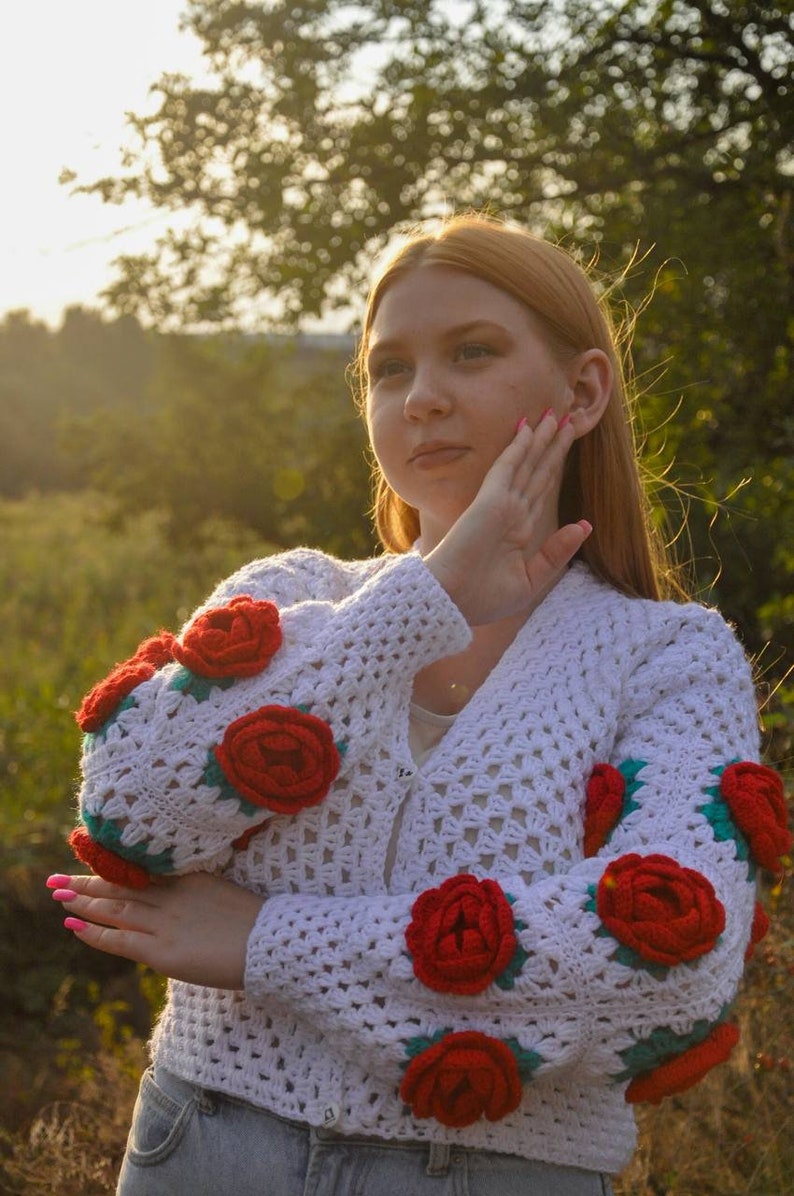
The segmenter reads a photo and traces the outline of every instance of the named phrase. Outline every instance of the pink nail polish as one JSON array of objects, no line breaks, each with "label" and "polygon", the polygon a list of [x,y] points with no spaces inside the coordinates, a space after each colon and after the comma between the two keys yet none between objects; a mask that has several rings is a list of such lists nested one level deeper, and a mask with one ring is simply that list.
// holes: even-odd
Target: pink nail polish
[{"label": "pink nail polish", "polygon": [[514,435],[517,435],[522,428],[527,425],[527,419],[525,416],[518,420],[515,428]]},{"label": "pink nail polish", "polygon": [[579,525],[585,532],[588,537],[593,531],[593,525],[588,521],[584,519],[578,521]]},{"label": "pink nail polish", "polygon": [[558,430],[560,430],[571,422],[571,417],[569,413],[565,413],[558,423]]},{"label": "pink nail polish", "polygon": [[81,932],[88,928],[88,924],[80,919],[73,917],[67,917],[64,921],[64,927],[75,932]]},{"label": "pink nail polish", "polygon": [[58,889],[66,887],[69,885],[71,879],[69,876],[62,874],[53,874],[46,879],[46,887],[53,889]]},{"label": "pink nail polish", "polygon": [[74,900],[78,895],[75,891],[68,888],[60,888],[53,891],[52,896],[56,901],[67,902]]}]

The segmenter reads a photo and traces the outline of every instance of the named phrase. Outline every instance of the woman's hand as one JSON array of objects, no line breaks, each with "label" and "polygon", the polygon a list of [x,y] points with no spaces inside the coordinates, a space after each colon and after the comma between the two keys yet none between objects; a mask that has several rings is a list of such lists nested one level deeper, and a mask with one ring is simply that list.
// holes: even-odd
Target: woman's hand
[{"label": "woman's hand", "polygon": [[139,962],[170,978],[213,988],[239,989],[243,987],[247,942],[264,898],[219,877],[198,873],[153,883],[141,890],[112,884],[97,876],[53,876],[46,882],[69,915],[64,923],[80,940],[93,948]]},{"label": "woman's hand", "polygon": [[575,436],[569,419],[559,422],[551,411],[544,414],[534,431],[524,424],[489,470],[476,497],[437,546],[425,557],[426,564],[472,626],[494,622],[531,608],[555,582],[593,529],[586,521],[557,528],[557,505],[565,460]]}]

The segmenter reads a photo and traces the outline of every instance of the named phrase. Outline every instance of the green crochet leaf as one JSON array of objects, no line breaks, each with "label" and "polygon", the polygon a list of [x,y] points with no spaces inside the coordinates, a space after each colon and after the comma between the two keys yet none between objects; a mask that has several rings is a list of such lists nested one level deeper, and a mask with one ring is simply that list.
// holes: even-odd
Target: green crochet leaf
[{"label": "green crochet leaf", "polygon": [[220,800],[233,800],[238,803],[242,812],[251,817],[262,812],[261,807],[245,799],[229,782],[213,750],[209,750],[202,778],[203,783],[209,787],[218,789]]},{"label": "green crochet leaf", "polygon": [[528,953],[524,950],[520,944],[517,944],[515,953],[505,969],[495,978],[494,983],[505,992],[513,989],[516,980],[528,958]]},{"label": "green crochet leaf", "polygon": [[417,1036],[405,1042],[405,1051],[407,1059],[403,1066],[407,1066],[408,1062],[441,1041],[443,1038],[452,1033],[451,1029],[447,1028],[435,1032],[431,1037],[423,1036]]},{"label": "green crochet leaf", "polygon": [[542,1057],[535,1051],[523,1048],[515,1038],[503,1040],[516,1058],[520,1079],[524,1082],[531,1080],[534,1073],[543,1062]]},{"label": "green crochet leaf", "polygon": [[724,1021],[728,1013],[728,1006],[724,1006],[716,1021],[698,1020],[687,1034],[678,1034],[668,1027],[661,1027],[654,1030],[647,1038],[637,1041],[618,1053],[624,1064],[624,1070],[609,1077],[619,1082],[628,1080],[653,1069],[665,1061],[672,1059],[704,1041],[715,1027]]},{"label": "green crochet leaf", "polygon": [[715,838],[719,842],[734,841],[736,846],[736,854],[738,859],[749,860],[749,848],[745,838],[732,819],[729,808],[721,798],[716,790],[708,790],[708,794],[716,799],[705,805],[698,807],[698,812],[703,813],[712,828]]},{"label": "green crochet leaf", "polygon": [[[646,959],[633,949],[621,944],[617,949],[613,956],[615,960],[625,966],[631,967],[637,970],[644,970],[656,978],[661,980],[665,979],[671,969],[667,966],[659,964]],[[604,927],[605,935],[610,934]]]},{"label": "green crochet leaf", "polygon": [[128,862],[138,865],[149,873],[162,874],[173,872],[173,849],[169,848],[159,853],[149,853],[145,842],[129,845],[122,842],[123,827],[114,820],[83,812],[82,820],[92,839]]},{"label": "green crochet leaf", "polygon": [[645,782],[638,780],[638,773],[647,766],[647,762],[630,758],[618,765],[618,770],[624,778],[626,785],[620,816],[621,821],[630,813],[640,808],[639,804],[633,799],[638,790],[644,786]]},{"label": "green crochet leaf", "polygon": [[231,677],[219,678],[210,678],[197,675],[181,665],[176,671],[170,683],[169,688],[193,697],[196,702],[203,702],[208,699],[213,689],[217,688],[224,690],[230,688],[235,682],[235,678]]},{"label": "green crochet leaf", "polygon": [[[748,871],[748,881],[754,881],[757,869],[751,855],[747,839],[732,819],[729,806],[722,797],[719,785],[704,789],[705,794],[712,799],[709,803],[697,807],[697,811],[703,814],[711,827],[717,842],[734,842],[736,859],[746,863]],[[729,765],[715,767],[710,770],[713,775],[720,777]],[[737,763],[737,759],[728,763]]]},{"label": "green crochet leaf", "polygon": [[628,758],[617,766],[628,786],[633,786],[637,789],[645,783],[637,780],[638,775],[641,770],[646,767],[648,762],[643,760]]}]

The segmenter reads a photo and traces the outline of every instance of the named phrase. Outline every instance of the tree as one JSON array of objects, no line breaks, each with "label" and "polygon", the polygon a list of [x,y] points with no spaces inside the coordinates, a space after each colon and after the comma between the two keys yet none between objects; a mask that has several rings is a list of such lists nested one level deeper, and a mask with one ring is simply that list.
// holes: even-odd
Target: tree
[{"label": "tree", "polygon": [[135,406],[147,384],[153,365],[152,340],[132,316],[110,321],[97,312],[73,306],[66,311],[61,325],[55,332],[23,311],[9,312],[0,324],[0,496],[17,498],[32,490],[47,491],[85,486],[85,478],[75,467],[73,442],[68,444],[67,427],[76,416],[111,411],[123,405]]},{"label": "tree", "polygon": [[[576,0],[477,0],[451,5],[443,0],[378,0],[364,7],[333,0],[190,0],[186,20],[203,40],[217,83],[199,88],[182,76],[164,76],[156,112],[133,120],[143,145],[122,176],[92,185],[107,200],[141,194],[157,206],[194,213],[194,225],[164,237],[151,255],[124,258],[109,297],[120,309],[140,311],[161,324],[249,319],[258,302],[265,321],[276,296],[287,319],[313,314],[358,294],[373,253],[402,224],[456,205],[489,206],[591,252],[597,248],[606,267],[619,269],[638,248],[642,264],[625,283],[626,297],[636,304],[658,283],[637,350],[642,374],[666,362],[665,391],[686,396],[681,439],[697,420],[714,457],[746,452],[748,440],[765,455],[791,452],[792,428],[787,412],[792,338],[789,317],[794,279],[794,161],[789,142],[794,18],[783,4],[741,4],[712,0],[606,0],[585,7]],[[688,390],[698,386],[690,419]],[[765,431],[756,416],[763,396]]]},{"label": "tree", "polygon": [[781,4],[723,4],[721,0],[652,0],[582,5],[576,0],[472,0],[452,5],[439,0],[376,0],[362,7],[335,0],[189,0],[185,21],[202,40],[217,84],[198,87],[181,75],[164,75],[159,84],[160,106],[132,122],[142,149],[129,152],[122,177],[97,181],[91,189],[116,202],[131,194],[146,196],[155,206],[194,213],[194,226],[164,238],[154,256],[121,259],[121,283],[111,294],[120,303],[143,306],[158,319],[208,320],[226,317],[271,291],[291,314],[318,312],[324,301],[346,300],[350,283],[360,281],[361,261],[399,222],[437,214],[451,204],[492,205],[500,211],[614,246],[658,238],[667,256],[702,242],[690,235],[679,246],[678,233],[693,221],[713,232],[713,204],[742,205],[740,226],[762,227],[753,249],[766,245],[761,266],[790,272],[791,158],[787,143],[791,107],[792,19]]},{"label": "tree", "polygon": [[[788,4],[726,0],[542,0],[373,0],[365,6],[337,0],[189,0],[185,20],[203,41],[212,79],[199,87],[183,76],[164,75],[155,110],[132,121],[141,148],[129,152],[120,175],[88,186],[111,202],[141,195],[158,207],[192,214],[193,223],[164,237],[151,255],[122,259],[111,302],[163,325],[272,319],[274,297],[287,321],[352,302],[376,250],[407,221],[439,215],[453,206],[489,207],[564,240],[613,271],[638,262],[623,282],[623,295],[635,308],[655,289],[635,343],[645,422],[663,468],[675,449],[684,483],[706,490],[710,505],[694,505],[691,524],[696,558],[717,557],[731,565],[716,591],[757,645],[765,632],[757,610],[782,598],[789,587],[794,479],[794,421],[791,416],[794,159],[790,144],[794,18]],[[708,527],[712,511],[751,472],[763,479],[736,518]]]},{"label": "tree", "polygon": [[45,488],[55,469],[55,454],[52,398],[46,391],[50,373],[52,353],[52,336],[46,325],[33,319],[27,310],[8,312],[0,326],[0,495],[18,497],[30,488]]},{"label": "tree", "polygon": [[113,499],[122,517],[154,507],[165,514],[171,539],[185,544],[205,536],[207,521],[222,519],[253,529],[275,547],[287,547],[310,541],[340,554],[365,555],[373,548],[366,515],[368,482],[364,430],[343,381],[350,346],[326,349],[227,334],[206,338],[173,334],[157,338],[157,367],[141,403],[72,422],[71,439],[85,478]]}]

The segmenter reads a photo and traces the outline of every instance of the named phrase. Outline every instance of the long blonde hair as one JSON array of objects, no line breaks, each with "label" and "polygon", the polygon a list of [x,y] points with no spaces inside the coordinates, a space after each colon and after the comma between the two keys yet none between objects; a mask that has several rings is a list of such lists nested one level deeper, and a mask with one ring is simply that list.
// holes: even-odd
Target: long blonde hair
[{"label": "long blonde hair", "polygon": [[[448,219],[437,232],[415,234],[392,257],[371,290],[353,370],[359,402],[365,405],[367,388],[366,359],[371,328],[382,297],[392,284],[417,267],[433,264],[456,268],[498,287],[526,306],[540,323],[551,349],[561,362],[590,348],[599,348],[610,358],[614,373],[613,389],[603,416],[591,432],[575,442],[568,459],[560,499],[560,519],[563,524],[587,517],[594,529],[579,554],[597,576],[629,595],[656,599],[682,593],[662,541],[652,522],[650,505],[641,479],[624,359],[606,300],[598,297],[586,273],[567,252],[540,238],[487,216],[467,215]],[[396,553],[407,551],[419,536],[419,513],[392,490],[376,464],[374,514],[378,534],[385,550]]]}]

